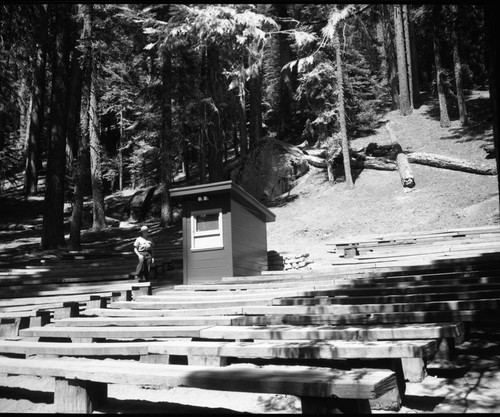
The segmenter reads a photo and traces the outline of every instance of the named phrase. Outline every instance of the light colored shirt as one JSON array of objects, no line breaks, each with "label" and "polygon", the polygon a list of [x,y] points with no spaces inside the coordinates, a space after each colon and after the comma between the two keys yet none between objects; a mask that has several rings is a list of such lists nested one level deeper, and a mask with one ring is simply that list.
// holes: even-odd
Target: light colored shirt
[{"label": "light colored shirt", "polygon": [[140,252],[144,251],[148,251],[152,249],[153,243],[150,239],[149,241],[141,236],[137,238],[134,243],[134,247]]}]

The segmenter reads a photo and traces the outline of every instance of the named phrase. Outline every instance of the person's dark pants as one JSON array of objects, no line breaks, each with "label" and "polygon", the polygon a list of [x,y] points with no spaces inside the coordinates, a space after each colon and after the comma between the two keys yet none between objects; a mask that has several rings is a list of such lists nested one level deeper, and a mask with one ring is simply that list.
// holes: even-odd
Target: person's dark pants
[{"label": "person's dark pants", "polygon": [[136,276],[143,278],[148,281],[150,277],[151,264],[152,256],[150,252],[139,252],[140,255],[142,255],[137,266],[135,273]]}]

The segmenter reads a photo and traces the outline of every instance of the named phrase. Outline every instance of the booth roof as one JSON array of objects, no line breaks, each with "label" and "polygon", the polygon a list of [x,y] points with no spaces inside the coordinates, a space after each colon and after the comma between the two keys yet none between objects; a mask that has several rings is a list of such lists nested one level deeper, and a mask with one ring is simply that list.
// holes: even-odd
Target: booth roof
[{"label": "booth roof", "polygon": [[221,182],[205,184],[172,189],[170,191],[171,197],[183,199],[188,198],[193,198],[201,194],[221,194],[230,193],[232,198],[240,202],[252,211],[257,211],[260,215],[265,217],[265,222],[274,222],[276,216],[266,207],[242,188],[230,180]]}]

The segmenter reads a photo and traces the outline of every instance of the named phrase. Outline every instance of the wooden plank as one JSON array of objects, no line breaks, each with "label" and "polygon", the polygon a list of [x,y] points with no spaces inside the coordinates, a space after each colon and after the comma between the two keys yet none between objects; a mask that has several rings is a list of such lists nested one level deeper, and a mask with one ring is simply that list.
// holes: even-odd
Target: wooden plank
[{"label": "wooden plank", "polygon": [[147,282],[139,282],[136,280],[129,280],[116,283],[110,282],[104,282],[94,286],[78,285],[74,285],[66,287],[62,287],[57,285],[39,285],[34,288],[22,285],[13,287],[2,288],[0,298],[18,298],[22,294],[23,298],[32,297],[41,297],[63,295],[84,294],[94,292],[113,291],[130,289],[133,286],[143,287],[147,288],[151,284]]},{"label": "wooden plank", "polygon": [[372,341],[368,342],[352,341],[291,341],[286,342],[280,341],[252,342],[180,342],[176,341],[149,343],[148,350],[149,354],[188,355],[196,355],[249,358],[313,359],[382,358],[425,358],[430,357],[436,352],[437,346],[435,340],[395,341]]},{"label": "wooden plank", "polygon": [[[494,264],[495,260],[498,256],[498,249],[493,249],[491,253],[486,251],[465,255],[461,254],[451,253],[445,256],[441,255],[434,257],[429,256],[409,259],[400,258],[388,259],[380,260],[376,261],[372,260],[361,260],[357,259],[343,260],[339,259],[331,264],[337,268],[348,268],[344,271],[354,268],[375,268],[387,271],[394,270],[398,270],[410,268],[414,271],[420,269],[435,270],[448,268],[454,270],[457,268],[465,266],[469,268],[481,264]],[[392,261],[389,265],[387,261]]]},{"label": "wooden plank", "polygon": [[[348,274],[344,273],[334,274],[335,273],[321,274],[281,274],[277,276],[268,275],[256,277],[230,277],[222,278],[223,283],[231,284],[248,283],[246,284],[273,282],[300,282],[319,281],[327,279],[334,280],[341,278],[348,278],[352,280],[356,279],[356,283],[361,282],[384,282],[388,280],[406,281],[407,280],[421,280],[432,279],[440,277],[444,278],[451,277],[471,277],[483,274],[486,276],[500,276],[500,269],[494,269],[486,270],[457,271],[448,272],[424,271],[419,271],[412,274],[411,271],[380,272],[374,271],[364,271]],[[183,290],[183,292],[189,292],[194,293],[194,290]],[[165,293],[175,292],[171,290]]]},{"label": "wooden plank", "polygon": [[[295,282],[276,282],[278,283],[246,284],[210,284],[208,285],[198,284],[174,286],[174,290],[178,291],[189,290],[196,290],[200,291],[207,290],[234,290],[250,288],[272,289],[273,288],[296,288],[297,286],[306,287],[311,287],[311,282],[306,282],[302,284]],[[321,285],[321,286],[336,285],[336,281],[329,279],[327,280],[314,282],[312,285],[314,287]]]},{"label": "wooden plank", "polygon": [[362,260],[389,258],[394,258],[425,255],[436,255],[448,252],[455,253],[468,252],[480,249],[481,250],[487,250],[488,253],[498,251],[500,247],[500,242],[489,242],[485,243],[480,243],[465,245],[453,245],[438,247],[429,247],[395,250],[388,253],[383,253],[373,252],[369,254],[357,256],[357,259]]},{"label": "wooden plank", "polygon": [[[142,309],[140,310],[148,309],[152,310],[159,309],[163,310],[172,309],[189,309],[198,308],[239,307],[247,305],[256,305],[256,300],[249,300],[216,301],[214,302],[209,301],[203,302],[188,302],[184,303],[160,302],[153,301],[149,302],[145,301],[140,302],[138,301],[130,301],[114,302],[108,307],[111,308]],[[259,301],[260,305],[272,305],[272,299],[266,298]]]},{"label": "wooden plank", "polygon": [[91,295],[97,295],[105,297],[107,296],[111,296],[112,292],[110,291],[105,292],[102,291],[98,292],[85,294],[71,295],[44,297],[38,297],[20,298],[5,300],[0,300],[0,309],[5,307],[29,305],[30,306],[40,304],[58,303],[62,303],[68,301],[76,301],[81,302],[89,300]]},{"label": "wooden plank", "polygon": [[[292,306],[253,306],[243,307],[243,314],[250,315],[300,315],[298,316],[313,315],[363,314],[382,313],[413,312],[414,311],[438,311],[479,310],[484,309],[493,310],[500,307],[500,298],[467,299],[463,300],[457,299],[459,295],[465,297],[470,296],[470,294],[463,294],[453,295],[457,298],[443,301],[434,301],[410,303],[376,304],[329,304],[309,306],[296,305]],[[235,319],[235,324],[239,321]]]},{"label": "wooden plank", "polygon": [[227,307],[191,309],[163,310],[165,309],[151,310],[147,310],[120,308],[111,308],[89,309],[81,313],[83,315],[89,316],[112,317],[182,317],[195,315],[200,316],[234,315],[242,315],[242,306],[236,306],[234,307]]},{"label": "wooden plank", "polygon": [[[404,275],[409,276],[424,275],[439,272],[443,273],[450,272],[460,272],[485,270],[472,263],[467,263],[463,264],[458,262],[451,261],[441,264],[433,264],[413,265],[410,263],[403,266],[391,266],[372,271],[355,271],[355,275],[344,271],[337,276],[330,274],[324,276],[312,277],[309,279],[305,276],[301,278],[289,280],[286,274],[277,279],[270,279],[266,276],[252,281],[248,280],[231,282],[226,281],[215,284],[204,284],[180,285],[174,287],[174,291],[217,291],[226,290],[228,291],[250,289],[283,288],[300,285],[310,285],[312,282],[320,284],[338,284],[340,278],[359,278],[363,277],[367,279],[379,277]],[[492,266],[498,266],[492,260]]]},{"label": "wooden plank", "polygon": [[167,337],[200,337],[210,339],[230,339],[234,340],[247,339],[280,339],[315,340],[319,339],[366,340],[381,340],[434,339],[442,337],[457,337],[464,333],[461,323],[449,323],[441,324],[426,323],[422,324],[400,325],[382,325],[334,326],[307,326],[303,327],[289,326],[250,327],[244,326],[162,326],[142,327],[61,327],[47,326],[20,330],[20,337],[54,337],[77,338],[102,338],[106,339],[121,338],[133,338],[138,339],[146,337],[152,338]]},{"label": "wooden plank", "polygon": [[163,326],[141,327],[56,327],[48,325],[41,327],[35,327],[24,329],[20,331],[20,336],[25,337],[79,338],[101,338],[105,339],[122,338],[132,338],[139,339],[145,337],[155,338],[160,337],[200,337],[200,330],[207,328],[207,326]]},{"label": "wooden plank", "polygon": [[381,288],[375,287],[332,290],[304,291],[304,296],[276,298],[273,302],[274,305],[315,305],[338,304],[362,304],[418,302],[453,300],[461,300],[500,297],[500,284],[474,284],[470,285],[464,284],[459,281],[454,286],[448,285],[419,285],[403,287],[393,287]]},{"label": "wooden plank", "polygon": [[233,319],[243,316],[200,316],[190,317],[186,317],[137,317],[93,318],[68,318],[55,321],[55,326],[60,327],[94,327],[115,326],[138,327],[165,326],[191,326],[220,325],[231,325]]},{"label": "wooden plank", "polygon": [[294,289],[290,289],[288,290],[276,290],[271,292],[267,291],[256,293],[248,293],[244,291],[219,293],[213,292],[206,294],[199,292],[195,294],[190,293],[185,295],[180,291],[176,294],[169,295],[163,294],[157,294],[150,296],[138,296],[135,301],[141,302],[145,301],[158,302],[183,303],[187,305],[195,304],[201,302],[232,301],[243,301],[252,300],[259,301],[282,296],[298,296],[303,294],[303,291],[298,291]]},{"label": "wooden plank", "polygon": [[357,243],[340,245],[336,245],[336,250],[339,254],[343,250],[351,249],[381,251],[393,249],[397,250],[404,249],[409,249],[430,246],[444,246],[481,243],[490,242],[494,243],[500,241],[500,234],[490,235],[486,237],[469,236],[465,235],[456,234],[451,236],[430,237],[405,239],[400,239],[388,241],[361,242]]},{"label": "wooden plank", "polygon": [[383,340],[434,339],[440,338],[457,337],[463,334],[463,325],[459,323],[422,323],[424,324],[390,325],[378,325],[334,326],[289,326],[285,325],[271,326],[215,326],[200,330],[200,337],[210,339],[229,339],[233,340],[246,339],[274,340],[278,339],[283,340]]},{"label": "wooden plank", "polygon": [[[58,283],[84,283],[97,281],[98,282],[102,281],[104,277],[100,274],[96,276],[91,276],[87,274],[87,275],[79,277],[74,277],[66,275],[62,275],[61,277],[41,277],[37,278],[17,277],[3,277],[0,281],[0,286],[16,284],[30,285],[33,284]],[[128,273],[123,274],[113,275],[106,275],[105,278],[106,281],[117,280],[125,280],[129,279]]]},{"label": "wooden plank", "polygon": [[476,233],[500,233],[500,227],[495,225],[490,226],[467,228],[446,229],[431,231],[417,231],[405,233],[396,232],[394,233],[387,233],[341,237],[333,241],[329,241],[326,245],[331,245],[342,244],[352,242],[358,242],[374,240],[394,240],[398,238],[405,239],[412,239],[416,237],[429,236],[433,236],[461,234],[466,234],[470,235]]},{"label": "wooden plank", "polygon": [[118,342],[112,343],[71,343],[49,342],[33,342],[21,340],[16,341],[0,340],[0,353],[4,354],[37,355],[47,355],[51,354],[61,356],[135,356],[148,354],[148,348],[151,342],[130,342],[122,343]]},{"label": "wooden plank", "polygon": [[280,324],[301,326],[308,325],[318,326],[321,325],[357,325],[398,324],[424,323],[435,322],[479,322],[499,324],[500,320],[497,316],[496,310],[468,310],[428,311],[419,311],[388,313],[361,313],[357,314],[353,313],[302,315],[291,314],[287,315],[247,316],[233,320],[232,326],[253,326],[280,325]]},{"label": "wooden plank", "polygon": [[375,398],[396,387],[396,377],[393,371],[365,369],[358,369],[346,371],[324,368],[269,366],[258,368],[245,368],[238,366],[231,366],[219,368],[199,367],[180,365],[170,365],[129,362],[125,368],[121,362],[113,363],[87,359],[65,359],[63,367],[60,360],[29,360],[0,358],[0,367],[4,373],[19,375],[31,375],[48,376],[94,382],[133,385],[147,385],[159,388],[169,388],[177,386],[186,386],[196,388],[217,390],[295,395],[302,396],[351,398],[366,399]]}]

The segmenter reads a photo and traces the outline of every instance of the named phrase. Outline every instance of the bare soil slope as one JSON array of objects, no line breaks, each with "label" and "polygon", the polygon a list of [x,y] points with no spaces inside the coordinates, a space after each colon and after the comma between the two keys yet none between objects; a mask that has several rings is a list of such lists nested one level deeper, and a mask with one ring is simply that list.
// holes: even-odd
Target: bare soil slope
[{"label": "bare soil slope", "polygon": [[[497,178],[412,164],[416,187],[411,190],[402,188],[398,172],[363,170],[355,179],[355,188],[349,191],[344,183],[332,185],[328,183],[325,171],[313,169],[299,181],[296,187],[288,194],[283,196],[272,209],[277,216],[276,222],[268,225],[269,248],[284,253],[308,252],[320,263],[327,261],[325,242],[335,238],[359,234],[403,232],[498,224],[499,211]],[[384,123],[390,122],[399,142],[405,150],[427,152],[493,164],[495,160],[485,160],[486,153],[479,146],[492,141],[492,133],[483,113],[486,98],[484,92],[475,92],[468,99],[472,113],[471,126],[462,129],[455,120],[449,129],[441,128],[434,112],[435,102],[423,105],[410,116],[403,117],[396,111],[388,113],[377,130],[373,134],[353,141],[353,146],[362,147],[373,141],[379,144],[390,144],[391,140]]]}]

